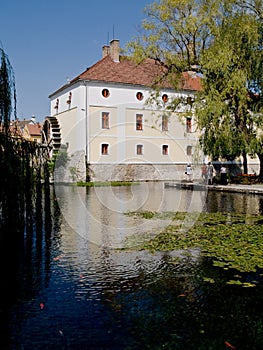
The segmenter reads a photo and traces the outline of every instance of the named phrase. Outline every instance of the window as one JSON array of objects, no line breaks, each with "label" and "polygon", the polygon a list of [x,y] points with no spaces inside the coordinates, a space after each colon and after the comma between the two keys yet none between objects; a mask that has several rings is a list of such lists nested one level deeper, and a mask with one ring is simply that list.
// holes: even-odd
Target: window
[{"label": "window", "polygon": [[168,145],[163,145],[162,148],[162,154],[164,155],[168,155]]},{"label": "window", "polygon": [[108,155],[109,153],[109,144],[102,144],[101,147],[101,154],[104,155]]},{"label": "window", "polygon": [[136,146],[137,155],[142,155],[143,153],[143,145],[140,144]]},{"label": "window", "polygon": [[58,109],[59,105],[59,98],[58,100],[57,98],[56,103],[54,107],[56,109]]},{"label": "window", "polygon": [[188,96],[187,99],[187,104],[191,106],[193,104],[193,100],[192,97]]},{"label": "window", "polygon": [[139,101],[143,100],[143,96],[144,97],[142,92],[137,92],[136,97]]},{"label": "window", "polygon": [[67,101],[67,104],[70,105],[71,104],[72,94],[70,91],[69,94]]},{"label": "window", "polygon": [[163,94],[162,97],[163,102],[166,103],[168,100],[168,95],[167,94]]},{"label": "window", "polygon": [[162,131],[168,131],[168,116],[162,116]]},{"label": "window", "polygon": [[136,130],[143,130],[143,125],[142,123],[143,119],[143,115],[141,114],[136,114]]},{"label": "window", "polygon": [[186,154],[189,156],[193,155],[192,154],[192,146],[190,145],[188,145],[186,150]]},{"label": "window", "polygon": [[102,112],[102,128],[105,129],[109,129],[109,113],[107,112]]},{"label": "window", "polygon": [[186,131],[187,133],[191,133],[192,129],[192,118],[188,117],[187,119],[186,117]]},{"label": "window", "polygon": [[102,90],[102,96],[106,98],[109,97],[110,94],[108,88],[107,90],[106,88]]}]

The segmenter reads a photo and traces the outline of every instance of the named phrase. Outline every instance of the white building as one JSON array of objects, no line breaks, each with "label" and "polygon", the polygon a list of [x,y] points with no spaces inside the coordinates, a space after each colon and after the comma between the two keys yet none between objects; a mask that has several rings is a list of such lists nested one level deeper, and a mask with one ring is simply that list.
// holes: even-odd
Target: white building
[{"label": "white building", "polygon": [[[198,151],[198,136],[195,131],[192,115],[185,113],[191,108],[189,104],[183,105],[177,113],[168,113],[167,107],[172,97],[183,95],[189,101],[201,87],[199,77],[190,72],[184,74],[178,92],[171,88],[168,83],[161,87],[159,103],[147,104],[148,99],[151,95],[151,86],[163,67],[152,60],[147,60],[141,64],[137,65],[128,57],[120,56],[119,40],[112,40],[109,46],[103,46],[103,58],[49,96],[51,104],[50,117],[46,118],[43,129],[48,139],[52,139],[54,151],[62,146],[66,147],[71,159],[69,166],[71,170],[79,179],[85,180],[85,171],[86,165],[91,181],[138,180],[171,180],[182,178],[186,164],[195,162]],[[197,161],[202,162],[202,158]]]}]

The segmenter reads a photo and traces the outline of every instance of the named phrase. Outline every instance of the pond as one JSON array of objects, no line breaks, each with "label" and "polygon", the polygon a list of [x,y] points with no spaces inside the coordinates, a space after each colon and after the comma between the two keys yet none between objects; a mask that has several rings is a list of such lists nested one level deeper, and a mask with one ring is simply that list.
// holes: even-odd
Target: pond
[{"label": "pond", "polygon": [[[55,185],[51,190],[52,207],[50,213],[46,212],[41,230],[38,226],[31,233],[25,232],[23,241],[9,247],[1,247],[1,283],[2,295],[0,305],[0,349],[24,350],[65,349],[135,350],[150,349],[260,349],[263,343],[263,325],[262,318],[263,296],[262,281],[254,289],[220,283],[213,284],[205,282],[204,276],[212,275],[223,281],[227,279],[229,271],[213,267],[211,261],[202,257],[198,249],[193,250],[187,256],[177,251],[152,253],[130,249],[160,232],[170,223],[168,219],[150,220],[125,214],[129,212],[144,210],[158,212],[180,211],[185,212],[226,212],[241,213],[245,215],[263,214],[263,197],[242,194],[180,190],[173,188],[165,188],[162,182],[150,182],[126,187],[94,187],[90,188]],[[192,221],[186,220],[185,225],[194,225],[194,219],[191,215]],[[174,256],[180,256],[177,264],[171,263]],[[254,276],[247,274],[248,280]]]}]

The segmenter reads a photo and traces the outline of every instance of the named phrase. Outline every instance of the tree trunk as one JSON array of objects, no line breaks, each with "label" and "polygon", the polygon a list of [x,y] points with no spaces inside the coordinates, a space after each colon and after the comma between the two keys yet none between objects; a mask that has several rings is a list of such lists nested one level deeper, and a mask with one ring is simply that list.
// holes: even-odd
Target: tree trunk
[{"label": "tree trunk", "polygon": [[246,153],[244,153],[242,154],[243,160],[243,173],[246,174],[248,173],[247,157]]}]

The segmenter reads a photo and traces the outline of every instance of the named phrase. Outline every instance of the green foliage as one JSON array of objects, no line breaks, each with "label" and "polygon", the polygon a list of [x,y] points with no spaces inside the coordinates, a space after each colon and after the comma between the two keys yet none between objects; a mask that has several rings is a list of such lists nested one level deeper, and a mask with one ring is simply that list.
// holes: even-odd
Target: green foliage
[{"label": "green foliage", "polygon": [[[29,230],[32,230],[34,214],[37,218],[41,212],[42,194],[41,188],[43,179],[46,185],[49,180],[49,174],[47,169],[48,149],[34,142],[29,141],[19,137],[13,137],[10,132],[10,123],[12,112],[16,120],[16,93],[14,73],[8,58],[3,49],[0,48],[1,63],[0,70],[0,240],[2,244],[5,239],[15,243],[12,239],[19,233],[23,238],[25,224]],[[47,190],[47,185],[44,189]]]},{"label": "green foliage", "polygon": [[[165,75],[176,89],[181,78],[181,73],[187,71],[194,71],[203,73],[203,68],[201,64],[201,60],[203,55],[213,44],[221,29],[224,25],[226,18],[228,18],[234,10],[244,11],[244,7],[238,6],[238,2],[230,0],[225,1],[213,0],[162,0],[149,5],[145,9],[146,18],[143,22],[139,37],[135,38],[127,46],[127,51],[132,54],[133,59],[138,63],[142,62],[145,58],[150,58],[155,60],[167,68]],[[214,58],[219,60],[219,57]]]},{"label": "green foliage", "polygon": [[[261,162],[260,175],[263,180],[263,142],[262,138],[263,104],[262,92],[263,86],[263,52],[262,48],[263,40],[263,6],[262,1],[254,0],[227,0],[223,1],[215,0],[161,0],[146,7],[145,12],[148,18],[144,21],[141,35],[130,43],[127,48],[132,54],[135,61],[139,63],[148,57],[162,64],[165,69],[159,81],[169,81],[176,90],[180,81],[181,73],[185,71],[195,71],[202,74],[203,80],[203,90],[196,99],[192,107],[198,123],[198,128],[201,133],[200,143],[205,153],[215,159],[224,158],[231,160],[240,155],[257,154]],[[178,107],[178,101],[169,105],[170,112]],[[157,100],[158,94],[153,94],[151,98]]]},{"label": "green foliage", "polygon": [[44,181],[45,187],[45,196],[49,190],[46,185],[49,181],[49,173],[47,169],[48,149],[44,148],[40,145],[21,138],[13,138],[8,134],[0,132],[0,223],[0,241],[6,232],[11,240],[14,236],[12,235],[18,233],[24,234],[24,224],[32,228],[34,216],[38,216],[41,212],[42,184]]},{"label": "green foliage", "polygon": [[241,12],[232,10],[229,17],[225,18],[224,25],[222,26],[213,43],[203,54],[200,62],[204,73],[203,82],[203,102],[197,109],[199,128],[203,130],[203,137],[201,141],[205,153],[209,154],[216,159],[220,157],[231,159],[244,153],[254,153],[259,135],[257,131],[261,126],[258,121],[262,119],[262,102],[258,95],[261,91],[262,72],[256,68],[263,59],[262,52],[259,42],[262,40],[261,35],[261,25],[252,13]]}]

